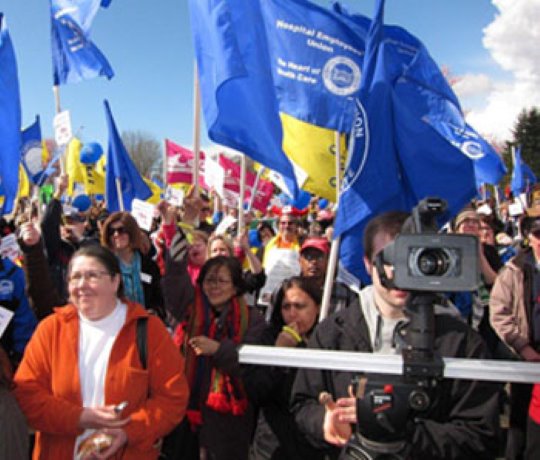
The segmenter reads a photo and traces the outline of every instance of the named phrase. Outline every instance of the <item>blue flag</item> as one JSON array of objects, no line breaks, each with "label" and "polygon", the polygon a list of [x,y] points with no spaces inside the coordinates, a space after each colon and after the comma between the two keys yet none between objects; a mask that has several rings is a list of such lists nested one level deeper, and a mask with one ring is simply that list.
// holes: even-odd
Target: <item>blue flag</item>
[{"label": "blue flag", "polygon": [[105,57],[89,38],[91,25],[99,7],[108,7],[112,0],[51,0],[51,37],[52,43],[53,77],[55,85],[74,83],[100,76],[106,76],[109,80],[115,74]]},{"label": "blue flag", "polygon": [[514,166],[511,181],[511,190],[515,197],[522,193],[527,192],[529,188],[537,182],[537,178],[529,166],[521,160],[521,146],[516,148],[514,156]]},{"label": "blue flag", "polygon": [[107,208],[110,212],[123,210],[130,211],[132,200],[136,198],[141,200],[145,200],[150,197],[152,193],[133,163],[118,133],[110,108],[109,103],[105,100],[104,102],[109,136],[106,169],[106,196]]},{"label": "blue flag", "polygon": [[[340,262],[341,278],[369,281],[362,259],[363,251],[362,236],[365,225],[373,217],[387,210],[409,210],[426,196],[436,196],[447,200],[449,208],[443,220],[451,219],[476,193],[475,167],[472,160],[449,127],[449,122],[463,119],[457,99],[440,71],[421,42],[402,28],[394,26],[383,27],[384,0],[378,0],[375,18],[371,24],[366,48],[359,102],[365,115],[357,120],[353,132],[355,144],[346,172],[335,227],[335,235],[341,235]],[[342,10],[345,19],[361,26],[365,22],[360,16],[347,16]],[[360,128],[364,131],[361,137],[354,131]]]},{"label": "blue flag", "polygon": [[11,39],[5,23],[5,17],[0,12],[0,159],[0,184],[3,190],[4,200],[1,210],[3,214],[10,213],[13,209],[13,205],[18,191],[21,137],[21,114],[18,75],[15,55]]},{"label": "blue flag", "polygon": [[21,161],[30,181],[34,184],[38,184],[42,183],[42,178],[44,171],[42,156],[43,149],[42,146],[42,139],[40,123],[40,117],[37,115],[34,123],[22,131]]}]

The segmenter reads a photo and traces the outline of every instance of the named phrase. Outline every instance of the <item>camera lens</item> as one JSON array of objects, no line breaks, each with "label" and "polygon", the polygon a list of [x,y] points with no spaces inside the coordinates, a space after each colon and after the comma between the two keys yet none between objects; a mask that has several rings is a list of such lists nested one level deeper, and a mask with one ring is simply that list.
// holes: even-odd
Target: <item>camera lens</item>
[{"label": "camera lens", "polygon": [[442,276],[448,271],[450,263],[449,257],[445,251],[437,248],[426,248],[418,254],[417,264],[419,272],[426,276]]}]

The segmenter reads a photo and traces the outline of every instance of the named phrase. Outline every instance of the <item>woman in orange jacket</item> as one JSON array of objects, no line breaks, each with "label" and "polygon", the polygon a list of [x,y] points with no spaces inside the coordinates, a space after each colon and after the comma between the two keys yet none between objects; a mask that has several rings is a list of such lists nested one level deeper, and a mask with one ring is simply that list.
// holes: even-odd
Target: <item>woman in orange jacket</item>
[{"label": "woman in orange jacket", "polygon": [[[184,416],[189,393],[183,370],[183,360],[163,324],[157,317],[150,315],[139,305],[123,298],[121,275],[117,259],[111,252],[101,246],[90,246],[79,250],[70,262],[68,282],[71,304],[57,310],[40,323],[28,346],[15,378],[16,386],[15,395],[29,423],[37,431],[33,459],[88,458],[80,451],[87,446],[86,438],[96,438],[102,443],[98,458],[131,459],[157,459],[159,452],[157,444]],[[145,345],[141,347],[140,335],[140,318],[146,318]]]}]

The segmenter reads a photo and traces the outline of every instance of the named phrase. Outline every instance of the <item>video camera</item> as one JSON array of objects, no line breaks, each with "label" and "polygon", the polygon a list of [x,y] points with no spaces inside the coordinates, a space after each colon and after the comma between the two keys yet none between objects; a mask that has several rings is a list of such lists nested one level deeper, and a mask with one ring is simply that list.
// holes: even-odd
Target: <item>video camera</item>
[{"label": "video camera", "polygon": [[[383,460],[393,459],[398,460],[407,459],[410,447],[406,441],[408,428],[415,418],[424,415],[437,399],[439,383],[443,376],[443,361],[434,351],[435,327],[434,304],[439,303],[440,293],[451,291],[468,291],[476,289],[479,283],[478,258],[479,243],[476,237],[467,235],[450,235],[437,233],[437,219],[445,213],[447,206],[446,201],[436,198],[426,198],[415,207],[396,239],[377,255],[375,264],[379,278],[386,288],[411,291],[406,308],[407,322],[396,328],[395,337],[403,356],[403,375],[396,377],[376,375],[359,375],[351,382],[357,402],[357,418],[362,421],[352,439],[343,450],[340,459]],[[385,266],[393,265],[393,275],[391,279],[386,275]]]},{"label": "video camera", "polygon": [[[438,292],[455,292],[476,290],[480,281],[478,267],[478,239],[472,235],[442,234],[437,233],[436,219],[446,211],[446,201],[436,198],[425,198],[413,209],[411,217],[404,224],[400,235],[380,253],[376,260],[376,265],[382,282],[385,287],[411,291]],[[390,265],[394,267],[393,279],[389,280],[381,269],[382,265]]]}]

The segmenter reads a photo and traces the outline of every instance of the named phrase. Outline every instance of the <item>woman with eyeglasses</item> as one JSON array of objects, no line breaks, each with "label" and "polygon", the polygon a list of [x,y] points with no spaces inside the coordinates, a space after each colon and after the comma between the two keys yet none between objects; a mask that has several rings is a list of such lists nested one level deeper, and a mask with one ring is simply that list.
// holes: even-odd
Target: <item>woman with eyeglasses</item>
[{"label": "woman with eyeglasses", "polygon": [[262,288],[266,281],[266,275],[262,266],[261,262],[251,250],[248,239],[247,232],[245,231],[236,237],[233,242],[227,235],[214,235],[209,238],[208,245],[208,258],[216,257],[220,255],[228,257],[236,257],[242,264],[246,259],[250,269],[243,271],[244,280],[246,293],[252,293],[256,292]]},{"label": "woman with eyeglasses", "polygon": [[[251,449],[250,460],[276,459],[283,460],[310,459],[324,459],[324,453],[312,447],[298,429],[289,408],[290,395],[296,374],[296,368],[261,366],[251,366],[245,377],[246,387],[253,401],[260,408],[258,421]],[[279,347],[305,347],[306,343],[317,323],[323,291],[314,279],[302,277],[294,277],[284,281],[272,300],[273,311],[269,326],[266,329],[260,344]]]},{"label": "woman with eyeglasses", "polygon": [[101,237],[101,242],[103,246],[111,250],[118,258],[121,270],[125,294],[127,298],[158,314],[161,318],[165,320],[165,312],[160,282],[161,276],[158,266],[149,255],[142,251],[143,245],[143,234],[134,217],[129,212],[116,212],[109,215],[102,226]]},{"label": "woman with eyeglasses", "polygon": [[14,393],[31,427],[37,431],[33,459],[104,458],[127,459],[157,459],[159,454],[158,441],[180,422],[184,415],[188,397],[188,388],[183,370],[184,362],[162,322],[139,305],[124,296],[122,278],[118,258],[106,248],[96,245],[77,250],[68,266],[68,289],[71,303],[56,310],[40,323],[26,350],[15,377],[16,386]]},{"label": "woman with eyeglasses", "polygon": [[254,410],[248,399],[242,378],[243,372],[238,359],[238,347],[242,344],[256,342],[266,324],[256,310],[250,309],[244,299],[245,285],[241,265],[236,258],[219,255],[208,259],[202,267],[195,288],[188,281],[186,236],[180,228],[171,245],[163,282],[164,293],[167,309],[181,322],[175,333],[175,340],[186,360],[186,374],[191,392],[187,415],[190,427],[184,429],[182,442],[185,446],[183,459],[199,459],[199,455],[205,455],[207,460],[247,460],[250,440],[254,424]]}]

